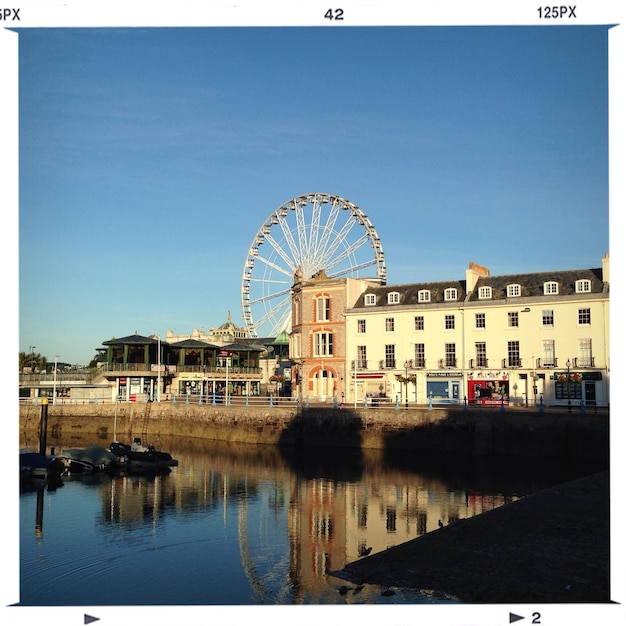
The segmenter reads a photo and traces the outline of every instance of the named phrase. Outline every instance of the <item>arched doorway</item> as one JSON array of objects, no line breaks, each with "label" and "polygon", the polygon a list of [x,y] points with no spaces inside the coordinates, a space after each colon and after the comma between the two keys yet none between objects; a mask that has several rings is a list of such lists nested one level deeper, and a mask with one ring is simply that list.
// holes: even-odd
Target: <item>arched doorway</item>
[{"label": "arched doorway", "polygon": [[336,373],[334,370],[325,368],[323,366],[314,369],[310,374],[311,378],[313,395],[323,402],[330,398],[332,399],[335,391]]}]

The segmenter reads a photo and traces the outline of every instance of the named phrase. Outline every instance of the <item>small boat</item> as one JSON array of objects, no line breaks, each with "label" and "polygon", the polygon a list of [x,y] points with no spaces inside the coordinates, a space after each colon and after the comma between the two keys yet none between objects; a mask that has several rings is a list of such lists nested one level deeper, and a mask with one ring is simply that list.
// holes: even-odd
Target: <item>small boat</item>
[{"label": "small boat", "polygon": [[82,474],[89,473],[109,471],[119,467],[119,460],[117,456],[102,446],[93,446],[83,449],[65,449],[62,454],[57,457],[65,459],[67,470],[70,473]]},{"label": "small boat", "polygon": [[23,482],[40,479],[54,482],[61,477],[65,470],[65,463],[61,460],[53,456],[46,456],[33,450],[25,449],[20,451],[20,480]]},{"label": "small boat", "polygon": [[37,452],[31,451],[20,451],[20,478],[23,480],[27,480],[33,478],[47,478],[48,474],[48,469],[49,463],[45,456]]},{"label": "small boat", "polygon": [[122,467],[138,471],[158,471],[178,465],[178,461],[172,457],[169,453],[157,450],[153,445],[143,446],[140,438],[134,438],[132,445],[121,443],[117,441],[112,442],[110,446],[110,450],[118,459]]}]

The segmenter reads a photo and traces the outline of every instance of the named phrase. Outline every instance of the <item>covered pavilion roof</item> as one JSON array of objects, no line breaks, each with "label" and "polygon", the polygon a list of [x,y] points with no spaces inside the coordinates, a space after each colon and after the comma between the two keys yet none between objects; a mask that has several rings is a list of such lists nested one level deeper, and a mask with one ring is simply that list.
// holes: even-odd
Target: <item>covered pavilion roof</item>
[{"label": "covered pavilion roof", "polygon": [[194,339],[186,339],[181,341],[169,344],[170,347],[175,348],[182,348],[205,349],[218,349],[220,346],[206,342]]},{"label": "covered pavilion roof", "polygon": [[[152,337],[148,337],[140,335],[136,333],[135,334],[120,338],[115,338],[102,342],[103,345],[119,345],[123,344],[144,345],[148,345],[157,344],[159,340]],[[166,342],[161,341],[162,344]]]}]

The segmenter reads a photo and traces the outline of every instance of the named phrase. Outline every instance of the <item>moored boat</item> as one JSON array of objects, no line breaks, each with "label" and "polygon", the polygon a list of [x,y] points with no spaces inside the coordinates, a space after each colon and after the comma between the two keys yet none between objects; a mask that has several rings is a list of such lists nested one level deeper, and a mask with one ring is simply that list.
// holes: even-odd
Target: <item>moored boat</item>
[{"label": "moored boat", "polygon": [[20,451],[20,479],[25,480],[32,478],[47,478],[48,474],[48,461],[45,456],[37,452],[31,451]]},{"label": "moored boat", "polygon": [[33,450],[24,449],[20,451],[20,481],[27,481],[33,479],[43,479],[53,481],[60,477],[64,473],[65,467],[64,462],[54,456],[46,456]]},{"label": "moored boat", "polygon": [[117,456],[102,446],[93,446],[83,449],[64,449],[59,458],[64,458],[66,462],[69,473],[90,473],[114,470],[119,467],[119,460]]},{"label": "moored boat", "polygon": [[166,468],[173,467],[178,465],[178,461],[172,457],[169,453],[157,450],[153,445],[143,446],[140,438],[134,438],[132,445],[125,444],[117,441],[112,442],[110,446],[110,450],[118,459],[122,467],[130,468],[130,470],[145,471],[159,471]]}]

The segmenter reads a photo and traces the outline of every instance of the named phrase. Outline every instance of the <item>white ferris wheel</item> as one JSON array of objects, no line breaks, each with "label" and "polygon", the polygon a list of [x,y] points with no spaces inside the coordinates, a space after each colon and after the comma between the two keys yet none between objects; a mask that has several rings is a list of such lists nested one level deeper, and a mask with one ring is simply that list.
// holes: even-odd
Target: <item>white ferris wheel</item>
[{"label": "white ferris wheel", "polygon": [[296,273],[307,280],[323,269],[329,278],[346,277],[368,277],[382,284],[386,283],[386,269],[382,244],[373,224],[357,205],[339,196],[323,193],[311,193],[292,198],[271,213],[257,232],[248,251],[243,270],[241,296],[244,323],[251,337],[274,337],[291,328],[291,291]]}]

